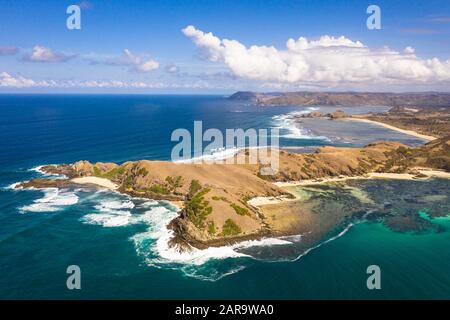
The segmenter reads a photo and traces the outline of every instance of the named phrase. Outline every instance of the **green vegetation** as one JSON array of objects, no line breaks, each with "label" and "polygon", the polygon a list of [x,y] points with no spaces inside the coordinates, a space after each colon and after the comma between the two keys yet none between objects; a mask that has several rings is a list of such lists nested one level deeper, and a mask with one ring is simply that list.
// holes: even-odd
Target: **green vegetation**
[{"label": "green vegetation", "polygon": [[168,190],[172,193],[175,193],[178,188],[182,187],[183,183],[182,182],[182,177],[180,176],[173,177],[169,176],[167,176],[165,180],[168,186],[167,185]]},{"label": "green vegetation", "polygon": [[134,180],[133,176],[128,176],[123,183],[124,188],[129,189],[133,187],[134,181]]},{"label": "green vegetation", "polygon": [[94,166],[93,169],[93,175],[97,177],[102,177],[102,173],[101,170]]},{"label": "green vegetation", "polygon": [[140,168],[137,173],[137,175],[140,175],[144,177],[148,175],[148,173],[149,173],[147,169],[143,168]]},{"label": "green vegetation", "polygon": [[227,219],[224,224],[222,228],[222,232],[221,235],[224,236],[232,236],[237,235],[241,233],[241,230],[239,226],[231,219]]},{"label": "green vegetation", "polygon": [[413,150],[402,146],[401,146],[396,149],[385,153],[388,159],[384,166],[383,171],[392,172],[403,172],[410,166],[413,161]]},{"label": "green vegetation", "polygon": [[237,214],[242,216],[249,215],[249,213],[248,209],[241,207],[234,203],[231,203],[230,206],[234,209]]},{"label": "green vegetation", "polygon": [[196,180],[192,180],[187,200],[185,202],[185,206],[184,210],[188,218],[196,227],[201,228],[205,228],[205,221],[208,215],[212,212],[212,207],[208,205],[210,201],[204,200],[204,196],[211,190],[207,188],[202,189],[201,184]]},{"label": "green vegetation", "polygon": [[196,193],[202,189],[202,187],[199,181],[197,180],[192,180],[189,188],[189,192],[187,196],[188,198],[189,199],[193,197]]},{"label": "green vegetation", "polygon": [[160,194],[162,194],[166,195],[170,193],[170,191],[163,185],[157,184],[153,184],[149,189],[149,191]]},{"label": "green vegetation", "polygon": [[[142,192],[148,191],[159,194],[164,195],[168,195],[175,192],[177,188],[181,187],[182,185],[182,180],[181,176],[176,177],[172,177],[168,176],[167,178],[166,176],[165,182],[160,183],[156,182],[152,184],[149,188],[145,188],[144,190],[139,190]],[[148,172],[145,168],[141,168],[138,172],[138,176],[139,175],[147,176]]]},{"label": "green vegetation", "polygon": [[262,175],[261,172],[261,168],[262,168],[261,166],[258,170],[257,175],[257,177],[263,180],[268,181],[273,181],[275,180],[275,176],[273,175]]},{"label": "green vegetation", "polygon": [[122,167],[117,167],[107,172],[103,173],[102,172],[98,167],[94,166],[93,169],[93,174],[94,176],[108,179],[112,180],[116,179],[119,175],[123,175],[125,173],[125,169]]},{"label": "green vegetation", "polygon": [[210,221],[208,224],[208,232],[210,235],[214,235],[216,233],[216,229],[214,221]]},{"label": "green vegetation", "polygon": [[222,196],[221,197],[217,196],[213,196],[212,199],[212,200],[216,201],[220,201],[229,202],[229,201],[226,197]]},{"label": "green vegetation", "polygon": [[104,176],[102,177],[112,180],[116,179],[119,175],[123,175],[125,173],[125,169],[121,167],[117,167],[102,175]]}]

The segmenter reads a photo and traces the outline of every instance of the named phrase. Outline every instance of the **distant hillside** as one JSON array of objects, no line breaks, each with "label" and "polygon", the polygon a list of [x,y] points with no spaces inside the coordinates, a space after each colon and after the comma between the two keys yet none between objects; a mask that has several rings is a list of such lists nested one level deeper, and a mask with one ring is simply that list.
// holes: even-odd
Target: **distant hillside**
[{"label": "distant hillside", "polygon": [[393,107],[388,112],[378,113],[371,113],[366,115],[354,116],[368,119],[374,121],[385,123],[392,126],[407,130],[412,130],[422,134],[437,137],[446,137],[450,136],[450,107],[416,106],[412,107],[408,106],[402,107]]},{"label": "distant hillside", "polygon": [[257,101],[258,97],[258,94],[253,92],[247,91],[239,91],[230,96],[229,99],[234,100],[244,100]]},{"label": "distant hillside", "polygon": [[312,105],[335,106],[387,106],[398,107],[402,106],[417,107],[450,107],[450,93],[437,93],[433,92],[417,93],[370,93],[348,92],[296,92],[274,93],[236,92],[228,98],[232,100],[246,100],[255,102],[260,105],[266,106],[289,105]]}]

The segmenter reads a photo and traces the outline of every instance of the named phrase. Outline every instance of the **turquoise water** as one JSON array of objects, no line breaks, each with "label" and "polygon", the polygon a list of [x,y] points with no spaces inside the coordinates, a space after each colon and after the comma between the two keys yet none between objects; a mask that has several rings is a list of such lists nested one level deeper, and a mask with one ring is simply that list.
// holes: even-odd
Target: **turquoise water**
[{"label": "turquoise water", "polygon": [[[263,299],[308,298],[330,299],[345,298],[450,298],[450,223],[448,217],[432,218],[424,213],[436,209],[439,203],[421,203],[421,215],[442,228],[418,233],[403,233],[391,231],[379,221],[358,221],[341,236],[316,248],[295,261],[281,261],[278,254],[294,243],[227,248],[200,254],[183,262],[177,261],[164,247],[165,225],[177,212],[168,203],[139,199],[133,199],[114,193],[83,188],[62,190],[11,190],[8,185],[43,175],[32,168],[42,164],[72,162],[80,159],[121,162],[131,159],[168,159],[171,151],[170,132],[175,128],[192,126],[193,120],[205,119],[204,127],[231,128],[280,126],[276,118],[299,110],[292,107],[262,108],[224,101],[223,97],[188,96],[0,96],[0,151],[0,299],[23,298],[147,298],[151,299],[190,298],[259,298]],[[281,141],[282,145],[306,147],[326,144],[341,145],[341,140],[319,138],[320,128],[301,137],[292,137],[292,132],[285,126]],[[383,290],[371,291],[366,288],[366,267],[372,264],[380,265]],[[82,290],[69,291],[66,287],[66,267],[73,264],[80,265]],[[382,137],[415,144],[419,141],[378,128],[366,128],[366,137]],[[403,194],[409,193],[404,185],[397,188],[390,186]],[[278,259],[267,259],[275,252]]]}]

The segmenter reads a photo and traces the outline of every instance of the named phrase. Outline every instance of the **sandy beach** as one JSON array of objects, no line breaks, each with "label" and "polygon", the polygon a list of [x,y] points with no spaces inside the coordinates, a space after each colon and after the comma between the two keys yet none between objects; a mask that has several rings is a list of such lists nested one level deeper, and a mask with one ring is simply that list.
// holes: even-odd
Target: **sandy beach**
[{"label": "sandy beach", "polygon": [[256,197],[251,199],[246,203],[254,207],[257,207],[265,205],[273,204],[277,204],[283,202],[298,200],[295,198],[290,198],[283,196],[279,197]]},{"label": "sandy beach", "polygon": [[116,184],[109,180],[105,178],[94,177],[90,176],[92,177],[87,177],[75,178],[71,180],[73,182],[79,184],[92,184],[110,189],[115,190],[119,187]]},{"label": "sandy beach", "polygon": [[425,179],[433,177],[445,178],[450,179],[450,173],[448,172],[433,170],[420,169],[418,172],[426,177],[421,178],[417,178],[417,175],[406,173],[369,173],[365,175],[359,176],[350,176],[336,177],[317,179],[311,179],[298,181],[286,182],[275,182],[274,184],[280,187],[298,186],[307,185],[321,184],[329,182],[335,182],[348,180],[369,179],[393,179],[410,180]]},{"label": "sandy beach", "polygon": [[344,118],[340,120],[347,121],[355,121],[364,122],[372,124],[381,126],[389,129],[409,135],[428,141],[431,141],[436,139],[437,138],[432,136],[421,134],[419,133],[411,130],[407,130],[403,129],[387,124],[367,119],[359,118],[351,117],[353,118]]},{"label": "sandy beach", "polygon": [[[349,176],[335,177],[316,179],[307,179],[299,181],[279,182],[273,183],[277,186],[282,188],[285,187],[299,186],[316,185],[331,182],[336,182],[350,180],[373,179],[390,179],[411,180],[426,179],[434,177],[450,179],[450,173],[442,171],[425,169],[421,169],[417,171],[425,177],[417,179],[417,175],[406,173],[370,173],[360,176]],[[284,196],[276,197],[256,197],[251,199],[246,203],[252,206],[257,207],[268,205],[278,204],[298,200],[293,193],[294,198],[289,198]]]}]

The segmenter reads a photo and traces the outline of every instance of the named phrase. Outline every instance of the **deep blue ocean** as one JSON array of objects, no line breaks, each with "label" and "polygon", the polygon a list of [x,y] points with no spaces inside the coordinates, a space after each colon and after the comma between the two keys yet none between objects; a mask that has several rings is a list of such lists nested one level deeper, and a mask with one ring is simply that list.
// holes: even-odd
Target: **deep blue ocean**
[{"label": "deep blue ocean", "polygon": [[[303,256],[283,259],[264,259],[264,251],[277,245],[269,242],[253,246],[254,255],[244,255],[230,247],[202,252],[181,262],[171,260],[170,254],[164,251],[165,225],[177,212],[169,203],[131,198],[108,191],[79,188],[74,190],[13,190],[12,184],[42,176],[38,166],[48,164],[71,163],[80,160],[122,163],[131,159],[170,160],[170,153],[176,142],[169,141],[172,131],[178,128],[192,129],[194,120],[202,120],[204,130],[211,128],[280,128],[280,145],[294,150],[324,145],[359,146],[375,140],[394,140],[414,146],[424,142],[374,125],[317,121],[295,126],[293,119],[300,113],[309,111],[312,107],[259,107],[243,102],[232,102],[221,96],[135,95],[0,95],[0,299],[88,299],[99,298],[178,299],[225,298],[268,299],[407,298],[450,298],[450,225],[446,217],[434,222],[441,226],[440,232],[416,234],[393,232],[379,223],[358,222],[341,236],[320,246]],[[381,265],[383,289],[372,291],[366,288],[366,267],[372,264]],[[77,264],[81,270],[82,290],[68,290],[66,286],[66,267]],[[365,112],[368,108],[344,109],[350,112]],[[318,108],[323,112],[333,108]]]}]

